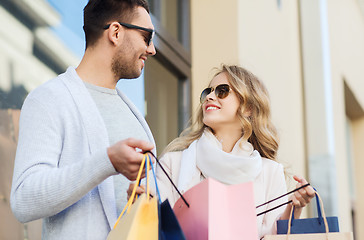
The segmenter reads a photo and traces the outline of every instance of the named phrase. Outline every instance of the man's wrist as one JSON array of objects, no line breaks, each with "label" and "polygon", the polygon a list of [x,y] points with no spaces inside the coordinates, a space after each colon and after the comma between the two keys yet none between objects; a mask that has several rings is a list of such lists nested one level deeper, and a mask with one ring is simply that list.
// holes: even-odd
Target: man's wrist
[{"label": "man's wrist", "polygon": [[107,154],[109,159],[115,170],[116,171],[118,172],[116,167],[113,161],[114,157],[114,152],[112,148],[113,147],[108,147],[107,150]]}]

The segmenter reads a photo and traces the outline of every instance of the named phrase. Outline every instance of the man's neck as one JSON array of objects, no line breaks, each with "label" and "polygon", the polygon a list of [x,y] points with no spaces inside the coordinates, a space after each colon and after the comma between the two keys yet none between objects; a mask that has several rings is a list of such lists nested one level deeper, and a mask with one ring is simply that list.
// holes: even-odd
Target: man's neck
[{"label": "man's neck", "polygon": [[109,58],[106,54],[99,54],[100,50],[93,49],[91,50],[86,50],[86,51],[79,65],[76,69],[77,73],[82,80],[88,83],[98,86],[113,89],[115,89],[117,81],[114,75],[111,70],[110,56]]}]

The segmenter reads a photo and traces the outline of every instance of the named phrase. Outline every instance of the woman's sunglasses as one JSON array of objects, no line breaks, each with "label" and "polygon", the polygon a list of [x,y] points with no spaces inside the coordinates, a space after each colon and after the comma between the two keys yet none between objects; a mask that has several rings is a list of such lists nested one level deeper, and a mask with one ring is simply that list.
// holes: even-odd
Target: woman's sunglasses
[{"label": "woman's sunglasses", "polygon": [[226,98],[229,94],[231,90],[230,86],[227,84],[221,84],[215,87],[210,87],[203,90],[200,96],[200,100],[201,104],[205,102],[206,98],[210,93],[214,91],[215,95],[220,99],[222,99]]}]

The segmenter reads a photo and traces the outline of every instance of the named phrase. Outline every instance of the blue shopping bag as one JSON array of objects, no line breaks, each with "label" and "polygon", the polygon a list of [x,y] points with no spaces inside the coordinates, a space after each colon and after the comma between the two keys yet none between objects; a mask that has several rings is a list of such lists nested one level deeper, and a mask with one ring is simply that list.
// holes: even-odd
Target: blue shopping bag
[{"label": "blue shopping bag", "polygon": [[167,199],[159,205],[159,228],[160,226],[159,239],[162,240],[185,240],[185,236],[184,235],[177,219],[172,209],[168,200],[169,199]]},{"label": "blue shopping bag", "polygon": [[[316,202],[318,214],[317,218],[294,219],[294,211],[292,211],[291,234],[297,234],[318,233],[326,233],[325,227],[324,220],[322,215],[321,208],[319,199],[316,193]],[[338,217],[326,217],[329,229],[329,232],[339,232]],[[289,220],[277,220],[277,234],[287,234]]]},{"label": "blue shopping bag", "polygon": [[[150,161],[153,175],[156,187],[157,194],[159,199],[158,204],[158,208],[159,230],[159,240],[184,240],[186,239],[178,221],[172,209],[168,200],[168,199],[161,203],[159,191],[155,174],[153,167],[152,161],[148,153],[147,155],[148,161]],[[159,163],[158,159],[152,154],[154,153],[148,152],[151,153],[158,163]]]}]

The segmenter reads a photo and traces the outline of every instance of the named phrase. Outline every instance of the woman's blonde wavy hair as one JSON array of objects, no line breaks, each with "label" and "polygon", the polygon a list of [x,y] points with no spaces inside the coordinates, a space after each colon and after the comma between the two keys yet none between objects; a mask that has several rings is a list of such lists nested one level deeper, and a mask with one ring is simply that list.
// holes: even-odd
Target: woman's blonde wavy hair
[{"label": "woman's blonde wavy hair", "polygon": [[[237,115],[241,122],[243,139],[249,141],[260,154],[263,157],[273,160],[275,160],[277,153],[279,143],[276,129],[271,121],[270,104],[268,92],[265,86],[257,77],[247,70],[241,67],[234,65],[224,65],[223,63],[214,76],[215,77],[223,72],[227,75],[229,84],[239,99],[241,104],[237,112]],[[174,151],[181,151],[189,147],[190,144],[195,140],[200,138],[206,128],[210,128],[203,123],[203,116],[202,105],[200,104],[194,121],[190,120],[190,126],[181,133],[179,137],[172,141],[165,149],[162,154]]]}]

